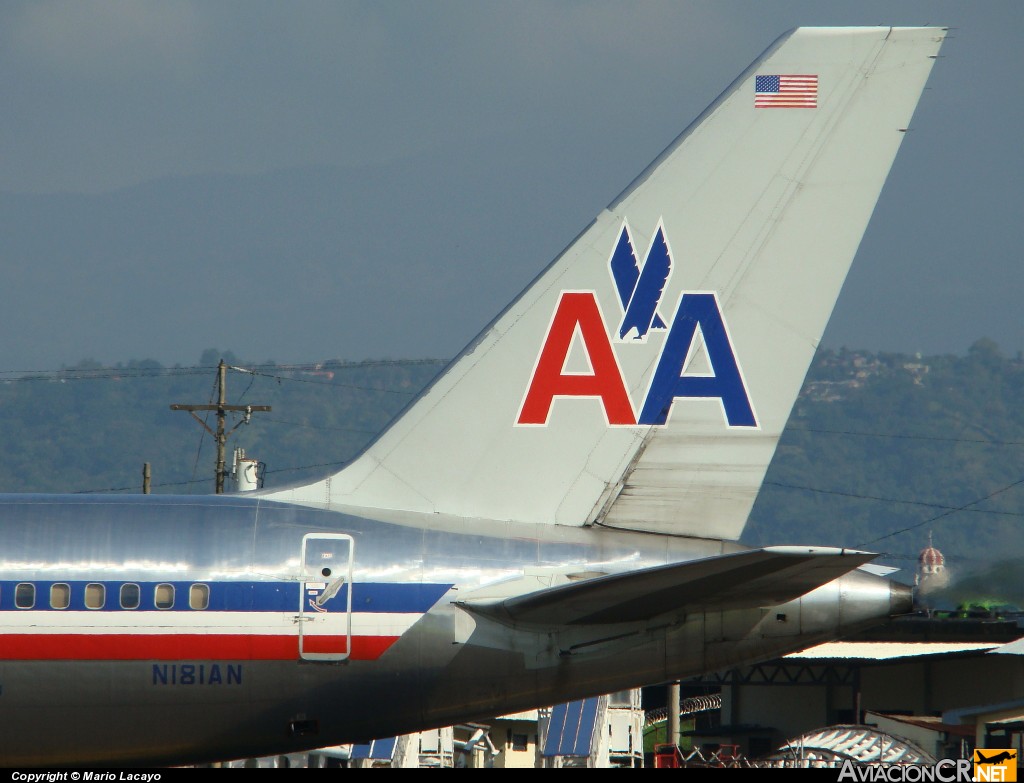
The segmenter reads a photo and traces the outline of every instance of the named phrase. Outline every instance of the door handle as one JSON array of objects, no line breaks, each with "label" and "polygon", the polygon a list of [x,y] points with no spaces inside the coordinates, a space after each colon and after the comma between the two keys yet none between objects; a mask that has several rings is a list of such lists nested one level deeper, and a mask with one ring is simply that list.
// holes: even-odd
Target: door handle
[{"label": "door handle", "polygon": [[327,586],[326,589],[314,600],[317,606],[322,607],[324,604],[335,596],[345,582],[345,577],[341,576],[336,579]]}]

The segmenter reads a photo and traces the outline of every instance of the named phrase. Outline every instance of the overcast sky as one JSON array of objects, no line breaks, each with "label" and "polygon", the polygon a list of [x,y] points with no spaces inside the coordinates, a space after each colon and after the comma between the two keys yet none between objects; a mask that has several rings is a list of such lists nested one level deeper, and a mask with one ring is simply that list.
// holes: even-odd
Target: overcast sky
[{"label": "overcast sky", "polygon": [[[680,131],[782,32],[799,25],[938,24],[956,27],[944,47],[826,335],[826,345],[889,350],[962,353],[979,336],[993,337],[1008,353],[1024,348],[1022,240],[1024,236],[1024,91],[1021,86],[1024,18],[1019,2],[645,2],[218,2],[8,1],[0,5],[0,190],[18,215],[19,242],[0,246],[8,277],[0,298],[8,344],[0,353],[0,369],[56,367],[89,356],[108,361],[145,357],[193,364],[205,347],[230,348],[242,356],[290,361],[382,355],[452,356]],[[289,170],[353,172],[347,196],[370,236],[381,236],[385,251],[424,258],[423,278],[353,285],[375,275],[352,248],[302,250],[284,260],[300,237],[275,236],[273,254],[252,253],[254,286],[175,251],[189,284],[173,288],[169,270],[132,269],[131,286],[159,294],[168,319],[149,322],[123,296],[81,295],[83,284],[112,292],[128,278],[76,251],[74,231],[60,223],[58,211],[152,203],[141,197],[170,187],[215,189],[250,177],[254,189],[274,188]],[[109,240],[109,248],[145,243],[150,218],[175,237],[173,199],[154,197],[160,216],[133,213],[130,224],[93,237],[86,219],[83,244]],[[395,312],[369,330],[343,318],[368,303]],[[499,268],[480,250],[458,256],[459,237],[478,245],[492,236],[504,254]],[[237,323],[266,315],[275,296],[281,306],[262,327],[258,349]],[[234,309],[219,310],[195,291],[215,285],[230,289]],[[46,286],[17,265],[45,268]],[[194,236],[220,242],[214,227]],[[55,200],[52,194],[86,194],[87,198]],[[62,252],[44,251],[48,237]]]}]

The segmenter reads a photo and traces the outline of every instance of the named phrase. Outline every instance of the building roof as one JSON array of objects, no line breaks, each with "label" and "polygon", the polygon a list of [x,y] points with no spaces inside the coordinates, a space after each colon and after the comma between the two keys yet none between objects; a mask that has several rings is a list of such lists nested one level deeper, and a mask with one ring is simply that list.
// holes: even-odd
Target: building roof
[{"label": "building roof", "polygon": [[990,653],[997,654],[1024,655],[1024,638],[996,647]]},{"label": "building roof", "polygon": [[929,716],[894,714],[867,710],[866,714],[870,716],[877,716],[891,721],[932,731],[956,736],[973,737],[974,733],[973,727],[959,724],[946,724],[940,716]]},{"label": "building roof", "polygon": [[840,642],[823,643],[785,656],[786,659],[812,659],[885,660],[926,656],[950,655],[964,653],[989,651],[999,646],[996,642]]},{"label": "building roof", "polygon": [[1005,712],[1004,716],[985,721],[986,723],[1009,722],[1016,722],[1024,718],[1024,699],[1004,702],[970,706],[943,711],[943,721],[950,723],[974,723],[980,718],[985,718],[996,713]]}]

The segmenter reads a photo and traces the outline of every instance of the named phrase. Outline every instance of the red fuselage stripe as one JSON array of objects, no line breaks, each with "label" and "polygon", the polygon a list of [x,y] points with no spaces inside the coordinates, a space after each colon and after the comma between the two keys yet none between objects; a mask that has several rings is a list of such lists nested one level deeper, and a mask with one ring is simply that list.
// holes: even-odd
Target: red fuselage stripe
[{"label": "red fuselage stripe", "polygon": [[[0,637],[0,660],[297,660],[299,656],[298,636],[292,635],[155,634],[11,634]],[[376,660],[398,640],[398,636],[352,636],[350,658],[356,660]],[[345,638],[340,636],[306,636],[303,645],[304,651],[310,653],[335,653],[345,651]]]}]

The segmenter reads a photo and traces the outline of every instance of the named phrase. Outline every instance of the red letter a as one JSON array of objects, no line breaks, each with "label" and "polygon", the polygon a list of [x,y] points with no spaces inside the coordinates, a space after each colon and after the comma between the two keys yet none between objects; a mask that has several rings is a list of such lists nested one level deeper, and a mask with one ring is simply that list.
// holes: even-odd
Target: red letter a
[{"label": "red letter a", "polygon": [[[609,425],[635,425],[635,415],[608,337],[605,325],[593,293],[562,292],[516,424],[543,425],[547,422],[554,397],[584,397],[601,399]],[[564,367],[577,327],[593,374],[565,374]]]}]

